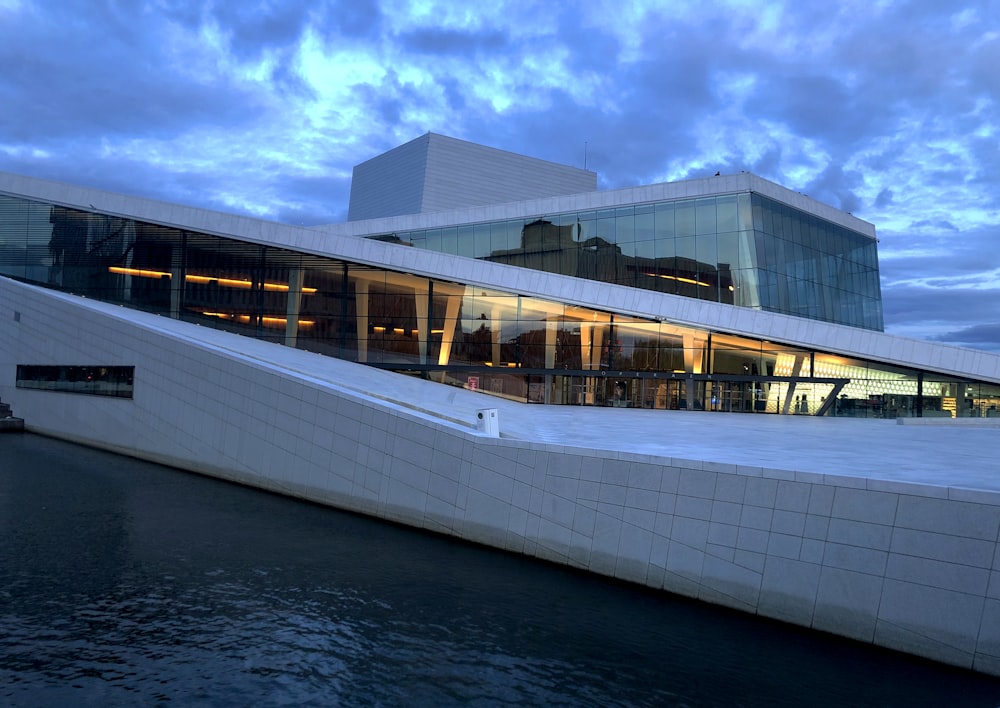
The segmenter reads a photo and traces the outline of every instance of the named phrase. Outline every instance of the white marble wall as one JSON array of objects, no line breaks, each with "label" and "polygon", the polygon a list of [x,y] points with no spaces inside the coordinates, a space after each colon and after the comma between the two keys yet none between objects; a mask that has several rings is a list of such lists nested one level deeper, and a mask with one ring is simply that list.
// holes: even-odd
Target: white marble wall
[{"label": "white marble wall", "polygon": [[[11,403],[30,429],[412,525],[993,674],[1000,675],[1000,496],[996,493],[773,470],[571,448],[478,435],[472,427],[433,418],[327,384],[292,370],[130,322],[128,310],[116,315],[0,278],[0,398]],[[136,368],[134,401],[15,388],[17,364],[133,364]]]}]

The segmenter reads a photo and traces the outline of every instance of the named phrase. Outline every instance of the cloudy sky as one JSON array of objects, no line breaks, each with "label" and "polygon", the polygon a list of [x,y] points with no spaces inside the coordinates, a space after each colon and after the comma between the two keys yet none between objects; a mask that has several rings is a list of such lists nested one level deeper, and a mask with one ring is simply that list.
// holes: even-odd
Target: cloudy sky
[{"label": "cloudy sky", "polygon": [[399,0],[0,0],[0,170],[305,225],[345,220],[352,166],[429,130],[574,166],[597,170],[601,189],[747,170],[860,216],[878,226],[887,332],[1000,351],[1000,0],[724,1],[406,2]]}]

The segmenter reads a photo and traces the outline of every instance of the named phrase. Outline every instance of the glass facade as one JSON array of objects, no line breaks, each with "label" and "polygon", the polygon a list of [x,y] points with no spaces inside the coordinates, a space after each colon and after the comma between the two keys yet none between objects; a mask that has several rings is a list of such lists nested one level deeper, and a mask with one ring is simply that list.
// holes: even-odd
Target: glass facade
[{"label": "glass facade", "polygon": [[[995,415],[1000,405],[1000,386],[900,368],[755,339],[566,304],[231,239],[0,195],[0,275],[356,362],[412,374],[521,401],[541,403],[867,417]],[[468,227],[473,245],[488,232],[491,250],[496,225]],[[525,224],[502,225],[508,239],[519,244]],[[457,248],[460,227],[447,234]],[[638,207],[631,211],[635,230]]]},{"label": "glass facade", "polygon": [[556,273],[881,331],[883,324],[876,241],[868,237],[753,192],[658,202],[602,210],[562,213],[541,218],[501,221],[397,233],[374,237],[432,250]]},{"label": "glass facade", "polygon": [[16,387],[59,392],[126,398],[133,398],[134,366],[84,366],[18,365],[16,373]]}]

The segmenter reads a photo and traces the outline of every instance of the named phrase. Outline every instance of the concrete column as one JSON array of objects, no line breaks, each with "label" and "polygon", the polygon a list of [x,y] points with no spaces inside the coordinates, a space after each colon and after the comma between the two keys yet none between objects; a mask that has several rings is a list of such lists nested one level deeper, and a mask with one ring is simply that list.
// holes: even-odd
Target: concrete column
[{"label": "concrete column", "polygon": [[[802,376],[809,375],[802,370],[809,369],[809,359],[803,354],[800,353],[795,355],[792,367],[792,376]],[[792,407],[793,395],[796,389],[796,382],[791,382],[788,387],[782,406],[782,414],[787,415]],[[797,414],[799,410],[792,411]]]},{"label": "concrete column", "polygon": [[368,358],[369,322],[369,294],[368,283],[358,279],[355,286],[356,312],[358,341],[357,342],[357,350],[358,362],[367,364]]},{"label": "concrete column", "polygon": [[602,349],[605,330],[604,326],[596,326],[592,328],[591,337],[591,348],[590,353],[591,359],[589,368],[597,370],[601,369]]},{"label": "concrete column", "polygon": [[427,363],[427,358],[430,314],[429,309],[430,305],[428,293],[426,292],[415,291],[415,307],[418,336],[418,345],[419,363],[423,365]]},{"label": "concrete column", "polygon": [[289,276],[289,286],[286,310],[286,327],[284,345],[295,348],[296,344],[302,295],[303,268],[290,269]]},{"label": "concrete column", "polygon": [[[590,323],[581,323],[581,358],[582,368],[588,370],[599,370],[601,365],[601,354],[604,332],[604,327],[598,324]],[[595,403],[595,388],[597,379],[589,377],[585,379],[586,391],[584,402],[589,405]]]},{"label": "concrete column", "polygon": [[694,334],[689,334],[685,333],[682,338],[684,350],[685,371],[688,373],[699,374],[703,373],[702,363],[703,359],[704,339],[700,338],[696,338]]},{"label": "concrete column", "polygon": [[492,362],[494,367],[499,367],[501,362],[501,332],[502,328],[500,319],[503,311],[501,307],[492,307],[490,315],[491,338],[492,344]]},{"label": "concrete column", "polygon": [[781,415],[787,415],[790,411],[794,393],[796,389],[796,383],[794,382],[789,383],[782,405]]},{"label": "concrete column", "polygon": [[[555,360],[557,336],[561,323],[556,320],[546,320],[546,327],[545,352],[545,368],[550,370],[555,367]],[[544,391],[544,403],[551,404],[552,393],[553,375],[548,374],[545,376]]]},{"label": "concrete column", "polygon": [[458,315],[462,302],[462,296],[449,295],[447,299],[445,321],[442,336],[442,341],[438,361],[438,365],[446,365],[450,363],[450,356],[458,323]]},{"label": "concrete column", "polygon": [[798,372],[798,375],[802,377],[812,377],[812,356],[805,354],[796,354],[795,361],[795,368]]},{"label": "concrete column", "polygon": [[[123,290],[122,295],[125,302],[131,302],[132,298],[132,290],[133,276],[129,275],[122,276],[123,284]],[[130,248],[127,251],[123,265],[126,268],[132,268],[134,250]],[[172,281],[169,286],[172,294],[173,285]],[[173,307],[171,310],[171,316],[177,318],[173,314]],[[171,302],[173,302],[173,293],[171,296]]]},{"label": "concrete column", "polygon": [[182,266],[183,258],[183,247],[178,245],[172,248],[171,261],[170,296],[170,314],[171,318],[180,319],[181,296],[185,285],[184,275]]},{"label": "concrete column", "polygon": [[[590,354],[592,327],[590,324],[580,322],[580,329],[581,365],[582,369],[590,369]],[[580,402],[585,404],[590,402],[591,395],[590,390],[593,383],[593,378],[584,378],[583,381],[584,390],[581,395],[582,399]]]}]

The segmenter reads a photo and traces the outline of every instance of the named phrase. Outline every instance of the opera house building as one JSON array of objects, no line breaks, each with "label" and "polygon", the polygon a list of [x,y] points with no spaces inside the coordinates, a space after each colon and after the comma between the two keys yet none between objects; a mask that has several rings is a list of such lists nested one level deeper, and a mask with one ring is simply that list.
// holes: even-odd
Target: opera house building
[{"label": "opera house building", "polygon": [[[596,174],[429,133],[355,167],[348,222],[306,229],[5,174],[0,175],[0,276],[37,286],[526,403],[868,418],[994,416],[1000,405],[1000,370],[996,355],[886,335],[883,326],[876,233],[872,224],[748,173],[597,192]],[[121,378],[120,373],[51,370],[21,361],[16,385],[45,387],[47,378]]]}]

